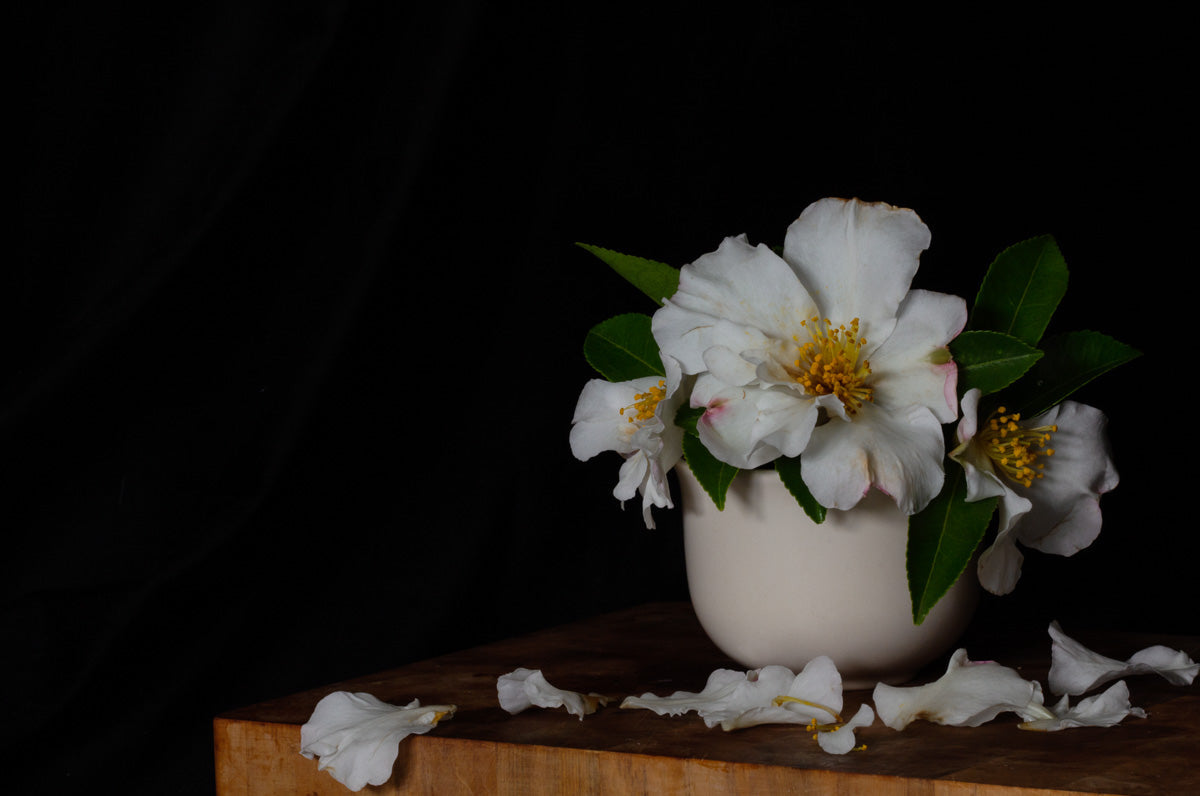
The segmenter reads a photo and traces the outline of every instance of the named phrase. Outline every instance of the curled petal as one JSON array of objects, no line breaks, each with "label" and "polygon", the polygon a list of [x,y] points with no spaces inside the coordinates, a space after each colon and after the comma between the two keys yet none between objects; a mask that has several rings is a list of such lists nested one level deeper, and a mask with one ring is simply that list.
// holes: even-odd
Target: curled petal
[{"label": "curled petal", "polygon": [[301,754],[308,758],[319,757],[319,770],[327,771],[350,790],[357,792],[367,784],[381,785],[387,782],[398,754],[400,740],[412,734],[423,734],[434,728],[441,719],[452,716],[457,707],[450,705],[421,706],[418,699],[403,707],[385,703],[370,694],[338,691],[328,695],[318,702],[308,722],[301,727]]},{"label": "curled petal", "polygon": [[825,752],[832,754],[846,754],[854,749],[856,739],[854,733],[855,729],[868,726],[874,722],[875,714],[868,704],[863,704],[852,718],[836,729],[829,732],[817,732],[817,742]]},{"label": "curled petal", "polygon": [[524,668],[519,668],[498,678],[497,687],[499,703],[504,710],[513,715],[531,707],[552,708],[565,707],[569,714],[578,716],[580,720],[608,703],[608,698],[597,694],[584,694],[557,688],[548,683],[541,671]]},{"label": "curled petal", "polygon": [[901,730],[914,720],[921,719],[944,725],[975,727],[987,722],[1004,712],[1015,712],[1027,721],[1055,718],[1044,706],[1041,688],[1037,682],[1025,680],[1014,670],[994,662],[971,662],[965,649],[959,649],[953,655],[945,674],[935,682],[915,687],[895,687],[880,683],[875,688],[873,698],[879,718],[892,729]]},{"label": "curled petal", "polygon": [[1098,654],[1066,635],[1056,621],[1049,625],[1049,633],[1052,639],[1052,662],[1048,680],[1050,688],[1054,693],[1076,695],[1085,693],[1106,683],[1123,677],[1144,674],[1158,674],[1174,685],[1190,685],[1200,670],[1200,666],[1184,652],[1161,645],[1152,646],[1139,651],[1125,661],[1120,661]]},{"label": "curled petal", "polygon": [[1069,705],[1069,697],[1063,696],[1052,710],[1054,717],[1027,721],[1019,725],[1020,729],[1043,731],[1056,731],[1067,728],[1087,726],[1097,726],[1104,727],[1116,725],[1130,715],[1144,719],[1147,715],[1143,709],[1131,706],[1128,688],[1123,681],[1119,681],[1101,694],[1082,699],[1073,709]]}]

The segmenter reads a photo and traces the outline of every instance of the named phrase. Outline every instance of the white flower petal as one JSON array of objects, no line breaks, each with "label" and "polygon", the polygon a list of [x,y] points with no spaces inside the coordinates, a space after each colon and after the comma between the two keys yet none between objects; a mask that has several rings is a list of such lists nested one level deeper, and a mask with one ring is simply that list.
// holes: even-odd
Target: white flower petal
[{"label": "white flower petal", "polygon": [[816,305],[789,266],[765,245],[751,247],[743,237],[725,239],[716,252],[705,255],[681,269],[678,291],[653,315],[652,330],[663,354],[679,361],[684,373],[695,374],[705,370],[704,353],[714,346],[722,346],[733,351],[764,348],[770,339],[787,340],[800,328],[800,322],[817,314]]},{"label": "white flower petal", "polygon": [[966,304],[961,297],[913,289],[901,304],[894,331],[870,356],[874,380],[878,385],[874,397],[876,405],[887,408],[898,408],[916,404],[930,409],[941,423],[950,423],[958,417],[957,366],[949,357],[948,344],[964,327],[967,317]]},{"label": "white flower petal", "polygon": [[1055,454],[1048,459],[1043,478],[1034,481],[1030,488],[1016,490],[1029,498],[1034,505],[1017,527],[1020,543],[1047,553],[1069,556],[1090,545],[1099,534],[1101,525],[1100,496],[1115,488],[1119,481],[1108,446],[1105,430],[1107,421],[1103,413],[1092,407],[1071,401],[1064,402],[1030,421],[1031,426],[1058,425],[1051,441]]},{"label": "white flower petal", "polygon": [[1054,717],[1023,722],[1018,726],[1023,730],[1056,731],[1068,728],[1090,726],[1108,727],[1116,725],[1130,715],[1144,719],[1147,715],[1143,709],[1131,706],[1129,692],[1124,681],[1119,681],[1101,694],[1082,699],[1073,709],[1069,705],[1069,698],[1065,695],[1053,709]]},{"label": "white flower petal", "polygon": [[780,456],[795,456],[805,449],[819,415],[817,404],[790,391],[753,386],[732,388],[707,374],[697,379],[692,396],[693,405],[706,407],[706,411],[697,424],[700,440],[716,458],[738,468],[751,469],[774,460]]},{"label": "white flower petal", "polygon": [[497,683],[498,700],[502,708],[510,714],[515,714],[531,707],[550,708],[564,707],[570,714],[578,716],[580,720],[609,702],[607,698],[597,694],[584,694],[557,688],[548,683],[541,671],[525,668],[519,668],[498,678]]},{"label": "white flower petal", "polygon": [[821,748],[829,754],[845,754],[855,749],[856,741],[854,732],[857,728],[869,726],[874,722],[875,714],[868,704],[863,704],[851,719],[834,731],[817,733],[817,741]]},{"label": "white flower petal", "polygon": [[1182,651],[1159,645],[1151,646],[1137,652],[1126,661],[1119,661],[1099,654],[1067,636],[1056,621],[1049,625],[1049,633],[1052,639],[1052,662],[1048,680],[1049,687],[1054,693],[1076,695],[1088,692],[1110,681],[1133,675],[1158,674],[1174,685],[1190,685],[1200,671],[1200,666]]},{"label": "white flower petal", "polygon": [[914,687],[895,687],[881,683],[876,686],[873,695],[876,711],[885,725],[900,731],[914,720],[921,719],[944,725],[975,727],[987,722],[1004,712],[1015,712],[1027,721],[1055,717],[1044,707],[1041,687],[1037,682],[1025,680],[1014,670],[994,662],[971,662],[964,648],[954,652],[945,675],[932,683]]},{"label": "white flower petal", "polygon": [[898,309],[918,268],[918,257],[928,246],[931,238],[929,230],[913,211],[884,204],[827,198],[813,203],[789,226],[784,243],[784,257],[820,305],[824,316],[846,322],[855,317],[861,318],[863,335],[877,344],[891,334]]},{"label": "white flower petal", "polygon": [[355,793],[368,784],[381,785],[390,779],[401,740],[411,734],[423,734],[434,728],[440,720],[453,715],[456,707],[452,705],[421,706],[418,699],[403,707],[385,703],[370,694],[338,691],[328,695],[318,702],[309,720],[301,728],[301,754],[308,758],[319,757],[319,770],[327,771],[338,781]]},{"label": "white flower petal", "polygon": [[921,510],[941,489],[944,478],[943,462],[944,446],[941,426],[928,408],[916,406],[890,413],[866,403],[851,423],[835,419],[815,428],[802,457],[802,476],[816,500],[828,508],[851,509],[873,487],[889,495],[904,513],[911,514]]},{"label": "white flower petal", "polygon": [[771,686],[783,683],[791,671],[775,666],[779,678],[753,694],[755,705],[722,721],[722,728],[728,731],[768,723],[805,724],[815,720],[819,723],[837,722],[843,701],[841,676],[832,660],[826,656],[820,656],[810,661],[786,686],[786,690],[773,694],[768,693]]},{"label": "white flower petal", "polygon": [[[814,717],[822,721],[833,721],[842,707],[841,677],[829,659],[823,656],[809,663],[798,676],[784,666],[769,666],[745,672],[723,669],[712,672],[703,690],[699,693],[678,691],[664,698],[650,693],[625,699],[620,707],[649,709],[661,715],[675,715],[695,711],[710,728],[720,724],[730,730],[764,722],[768,716],[779,718],[785,723],[794,723],[798,717],[805,724]],[[786,708],[774,704],[776,697],[787,696],[795,701]]]},{"label": "white flower petal", "polygon": [[1016,544],[1016,539],[1011,530],[1001,527],[993,542],[980,556],[977,566],[977,574],[981,586],[992,594],[1003,595],[1011,592],[1020,578],[1023,556]]},{"label": "white flower petal", "polygon": [[769,706],[776,696],[786,693],[796,676],[789,669],[781,666],[768,666],[759,669],[742,672],[720,669],[711,673],[704,689],[699,693],[678,691],[667,697],[659,697],[649,693],[636,697],[626,697],[620,708],[645,708],[662,715],[674,715],[694,711],[704,720],[707,726],[713,727],[752,708]]}]

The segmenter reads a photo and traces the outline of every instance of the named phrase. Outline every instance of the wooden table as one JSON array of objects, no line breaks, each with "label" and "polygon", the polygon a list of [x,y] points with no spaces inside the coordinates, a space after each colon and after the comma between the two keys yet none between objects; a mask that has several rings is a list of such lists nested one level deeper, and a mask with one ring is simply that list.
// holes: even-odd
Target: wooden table
[{"label": "wooden table", "polygon": [[[918,721],[899,733],[877,723],[856,733],[868,749],[841,756],[824,754],[800,727],[772,724],[729,733],[707,728],[695,714],[664,718],[645,710],[620,710],[612,705],[581,721],[562,710],[531,709],[512,717],[497,706],[496,677],[520,667],[539,668],[556,687],[620,697],[647,692],[699,691],[713,668],[737,668],[706,639],[688,604],[654,604],[456,653],[229,712],[213,721],[218,794],[344,794],[348,791],[299,752],[300,728],[320,698],[335,690],[366,691],[389,703],[456,704],[459,712],[426,735],[403,740],[391,782],[363,793],[605,793],[651,793],[958,794],[980,796],[1080,793],[1133,794],[1200,794],[1200,683],[1179,688],[1154,675],[1127,679],[1135,705],[1147,709],[1148,719],[1131,718],[1114,728],[1081,728],[1052,733],[1021,731],[1011,713],[979,728],[951,728]],[[964,644],[974,660],[995,659],[1046,685],[1050,638],[1040,633],[1037,638],[969,637]],[[1099,652],[1122,660],[1150,643],[1166,643],[1200,658],[1200,637],[1078,636]],[[850,716],[871,692],[847,692],[843,715]],[[943,659],[922,675],[922,682],[941,674]]]}]

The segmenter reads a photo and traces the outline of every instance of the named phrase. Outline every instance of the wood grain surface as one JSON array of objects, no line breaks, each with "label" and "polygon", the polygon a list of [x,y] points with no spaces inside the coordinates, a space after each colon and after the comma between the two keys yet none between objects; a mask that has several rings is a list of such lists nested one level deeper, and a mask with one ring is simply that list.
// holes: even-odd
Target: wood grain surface
[{"label": "wood grain surface", "polygon": [[[801,727],[772,725],[731,732],[708,728],[694,714],[672,717],[614,707],[625,695],[699,690],[716,667],[739,668],[708,642],[687,603],[662,603],[611,614],[284,697],[223,714],[213,721],[218,794],[344,794],[349,792],[299,752],[300,729],[321,697],[335,690],[365,691],[389,703],[457,704],[457,714],[426,735],[403,740],[391,782],[363,793],[619,793],[689,794],[728,793],[1031,795],[1036,794],[1200,794],[1200,686],[1174,687],[1155,675],[1128,678],[1133,703],[1147,710],[1147,719],[1129,719],[1114,728],[1081,728],[1052,733],[1022,731],[1011,713],[979,728],[953,728],[918,722],[897,733],[878,722],[856,734],[867,749],[840,756],[825,754]],[[497,705],[496,678],[519,667],[539,668],[555,687],[613,696],[613,704],[581,720],[561,710],[531,709],[512,717]],[[1045,684],[1050,660],[1050,638],[997,634],[963,639],[973,660],[995,659]],[[1200,638],[1080,634],[1079,640],[1119,660],[1152,643],[1165,643],[1200,658]],[[844,716],[871,698],[869,690],[846,693]],[[917,677],[921,683],[937,677],[946,664],[942,658]]]}]

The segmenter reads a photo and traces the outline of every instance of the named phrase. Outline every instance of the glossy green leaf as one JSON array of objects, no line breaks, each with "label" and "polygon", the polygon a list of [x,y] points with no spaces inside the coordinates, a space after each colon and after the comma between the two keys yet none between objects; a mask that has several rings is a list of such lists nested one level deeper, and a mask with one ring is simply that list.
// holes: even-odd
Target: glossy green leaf
[{"label": "glossy green leaf", "polygon": [[697,425],[699,418],[704,415],[705,407],[693,407],[686,405],[682,405],[677,411],[674,419],[675,425],[682,429],[685,433],[694,436],[698,435]]},{"label": "glossy green leaf", "polygon": [[966,485],[962,468],[953,463],[948,467],[942,492],[922,511],[910,517],[907,553],[907,570],[914,624],[921,624],[935,604],[942,598],[964,572],[986,530],[997,502],[995,497],[972,503],[965,503]]},{"label": "glossy green leaf", "polygon": [[703,446],[698,437],[686,434],[683,438],[683,452],[688,467],[719,510],[723,510],[728,489],[739,470],[718,460]]},{"label": "glossy green leaf", "polygon": [[632,313],[611,318],[593,327],[586,336],[583,348],[586,361],[607,380],[617,382],[648,376],[664,376],[665,373],[657,345],[650,331],[651,317],[642,314]]},{"label": "glossy green leaf", "polygon": [[588,251],[606,263],[625,279],[660,305],[678,290],[679,277],[679,269],[667,264],[631,255],[624,254],[589,244],[577,243],[578,246]]},{"label": "glossy green leaf", "polygon": [[1037,345],[1067,288],[1068,272],[1065,261],[1053,237],[1045,235],[1016,244],[1001,252],[990,266],[977,295],[968,328],[972,330],[989,330],[1003,332],[1031,346]]},{"label": "glossy green leaf", "polygon": [[960,392],[977,387],[985,395],[999,390],[1014,382],[1029,370],[1043,355],[1042,351],[1025,344],[1016,338],[1000,332],[988,331],[966,331],[950,342],[950,349],[958,368],[958,383]]},{"label": "glossy green leaf", "polygon": [[1141,352],[1102,333],[1091,331],[1075,331],[1049,338],[1043,347],[1046,355],[1030,370],[1029,374],[1005,393],[1004,400],[1009,411],[1017,411],[1030,418],[1049,409],[1095,378],[1140,356]]},{"label": "glossy green leaf", "polygon": [[801,462],[800,457],[779,457],[774,461],[774,466],[785,486],[808,516],[817,524],[824,523],[827,511],[812,495],[801,476]]}]

